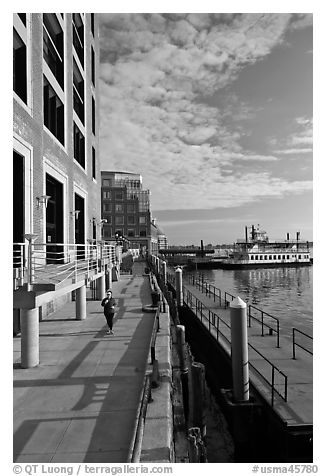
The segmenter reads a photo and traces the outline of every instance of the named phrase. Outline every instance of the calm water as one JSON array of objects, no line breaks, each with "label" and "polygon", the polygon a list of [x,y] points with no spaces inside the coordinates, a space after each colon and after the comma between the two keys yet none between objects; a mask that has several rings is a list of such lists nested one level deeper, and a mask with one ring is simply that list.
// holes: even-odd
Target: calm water
[{"label": "calm water", "polygon": [[222,291],[226,291],[236,296],[240,296],[243,300],[263,310],[279,319],[280,323],[281,334],[285,335],[289,335],[293,326],[312,336],[313,318],[313,266],[306,267],[290,268],[274,268],[239,270],[198,270],[195,274],[204,275],[204,279],[208,282],[214,285]]}]

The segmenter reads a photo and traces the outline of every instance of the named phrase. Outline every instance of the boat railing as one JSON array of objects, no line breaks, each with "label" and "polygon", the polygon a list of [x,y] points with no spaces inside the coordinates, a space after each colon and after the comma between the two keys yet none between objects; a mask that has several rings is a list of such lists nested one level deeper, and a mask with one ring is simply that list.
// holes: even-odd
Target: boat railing
[{"label": "boat railing", "polygon": [[[183,287],[183,293],[184,303],[190,308],[205,327],[209,330],[210,334],[214,336],[220,344],[222,339],[229,344],[231,353],[231,327],[229,323],[202,303],[193,293],[185,287]],[[264,371],[258,369],[257,358],[251,359],[255,361],[255,366],[249,357],[249,365],[260,377],[267,384],[270,389],[271,397],[271,405],[274,406],[275,394],[276,393],[285,401],[287,401],[288,387],[288,376],[283,372],[251,344],[248,342],[248,346],[251,350],[268,364],[268,368],[264,365]]]},{"label": "boat railing", "polygon": [[[296,328],[292,328],[292,341],[293,359],[296,359],[296,347],[303,349],[303,350],[311,355],[313,355],[312,347],[313,341],[313,337],[302,331]],[[300,342],[298,342],[298,333],[301,338]],[[308,346],[312,346],[309,349]]]}]

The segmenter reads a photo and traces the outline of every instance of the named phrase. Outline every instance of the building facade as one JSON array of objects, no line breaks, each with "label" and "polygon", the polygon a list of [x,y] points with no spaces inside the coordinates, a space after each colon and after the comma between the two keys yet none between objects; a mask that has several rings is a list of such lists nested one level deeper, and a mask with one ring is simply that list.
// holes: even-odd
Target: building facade
[{"label": "building facade", "polygon": [[13,243],[25,243],[25,234],[32,233],[37,235],[36,243],[86,243],[90,240],[100,239],[100,175],[98,163],[99,151],[99,97],[98,92],[99,46],[98,19],[96,14],[70,13],[13,13],[13,174],[14,179],[13,210]]},{"label": "building facade", "polygon": [[150,198],[150,191],[142,189],[142,179],[141,175],[132,173],[108,171],[101,171],[102,191],[102,207],[103,231],[102,236],[103,240],[114,240],[118,237],[124,237],[127,241],[129,248],[138,248],[144,252],[151,249],[151,221]]}]

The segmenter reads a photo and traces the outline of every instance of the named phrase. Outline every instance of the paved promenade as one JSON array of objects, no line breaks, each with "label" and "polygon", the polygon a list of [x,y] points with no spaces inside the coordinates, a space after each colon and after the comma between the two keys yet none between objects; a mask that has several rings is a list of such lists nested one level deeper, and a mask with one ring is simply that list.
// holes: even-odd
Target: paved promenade
[{"label": "paved promenade", "polygon": [[114,336],[106,335],[107,326],[99,301],[87,300],[87,320],[75,321],[75,302],[69,303],[40,323],[40,365],[31,369],[19,369],[20,355],[20,338],[14,338],[14,462],[91,462],[101,463],[126,462],[131,440],[136,423],[137,410],[141,396],[143,380],[146,369],[154,313],[143,313],[142,306],[152,303],[148,279],[142,276],[145,263],[135,262],[132,275],[121,276],[120,281],[112,283],[113,295],[117,300],[117,311],[114,321]]}]

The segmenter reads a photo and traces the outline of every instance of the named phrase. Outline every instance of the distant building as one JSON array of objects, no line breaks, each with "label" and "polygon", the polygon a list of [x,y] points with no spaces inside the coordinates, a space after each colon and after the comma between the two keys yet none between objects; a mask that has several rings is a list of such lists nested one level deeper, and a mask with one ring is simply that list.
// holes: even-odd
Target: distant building
[{"label": "distant building", "polygon": [[104,240],[115,240],[117,236],[121,236],[128,240],[128,244],[129,248],[138,248],[144,251],[151,251],[151,238],[152,234],[151,227],[150,191],[142,189],[142,179],[141,175],[133,173],[108,171],[101,171],[102,198],[102,217],[103,221],[102,236]]},{"label": "distant building", "polygon": [[98,132],[99,120],[98,76],[99,66],[98,15],[89,13],[14,13],[13,18],[13,174],[14,179],[13,212],[13,239],[15,243],[25,243],[25,233],[37,233],[36,243],[85,243],[89,240],[100,238],[100,182],[98,174],[99,136]]}]

